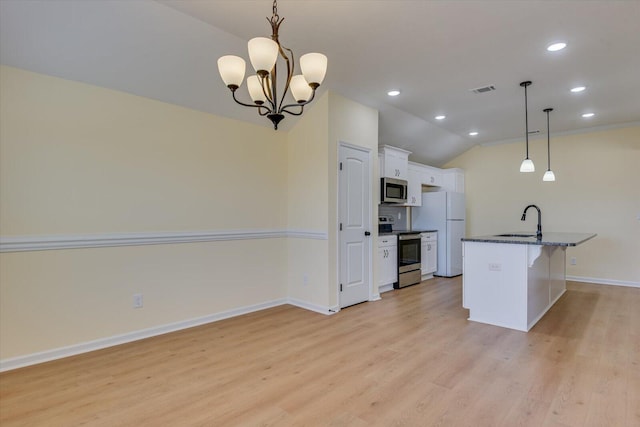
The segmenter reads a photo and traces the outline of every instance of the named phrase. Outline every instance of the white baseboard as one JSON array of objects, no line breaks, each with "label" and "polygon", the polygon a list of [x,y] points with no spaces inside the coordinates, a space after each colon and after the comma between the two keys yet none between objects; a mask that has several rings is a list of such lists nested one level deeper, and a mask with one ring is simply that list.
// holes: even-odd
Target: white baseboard
[{"label": "white baseboard", "polygon": [[382,293],[394,290],[393,285],[394,284],[388,284],[380,286],[379,286],[378,290],[380,295]]},{"label": "white baseboard", "polygon": [[588,283],[605,285],[620,286],[640,288],[640,282],[614,280],[610,279],[596,278],[576,276],[566,276],[566,280],[580,282]]},{"label": "white baseboard", "polygon": [[270,308],[288,303],[288,299],[284,298],[230,310],[202,317],[168,324],[146,329],[63,347],[8,359],[0,360],[0,372],[6,371],[76,355],[106,348],[189,328]]},{"label": "white baseboard", "polygon": [[340,310],[339,307],[334,307],[322,306],[314,304],[301,300],[294,298],[288,298],[287,303],[298,307],[326,315],[331,315],[335,313]]}]

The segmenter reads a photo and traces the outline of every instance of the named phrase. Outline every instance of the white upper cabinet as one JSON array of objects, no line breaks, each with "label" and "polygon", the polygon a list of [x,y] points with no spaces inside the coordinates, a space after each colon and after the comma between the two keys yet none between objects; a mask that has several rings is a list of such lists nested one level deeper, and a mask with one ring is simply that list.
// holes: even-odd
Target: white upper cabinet
[{"label": "white upper cabinet", "polygon": [[463,193],[465,192],[464,173],[463,169],[454,168],[442,170],[442,186],[445,191]]},{"label": "white upper cabinet", "polygon": [[394,178],[408,180],[408,157],[411,153],[408,151],[386,145],[379,149],[383,156],[381,166],[380,176],[383,177]]},{"label": "white upper cabinet", "polygon": [[417,165],[409,162],[408,169],[408,175],[407,198],[406,206],[422,206],[422,185],[425,178],[423,167]]},{"label": "white upper cabinet", "polygon": [[441,170],[433,167],[428,166],[424,166],[424,173],[423,184],[431,186],[442,186],[442,175]]}]

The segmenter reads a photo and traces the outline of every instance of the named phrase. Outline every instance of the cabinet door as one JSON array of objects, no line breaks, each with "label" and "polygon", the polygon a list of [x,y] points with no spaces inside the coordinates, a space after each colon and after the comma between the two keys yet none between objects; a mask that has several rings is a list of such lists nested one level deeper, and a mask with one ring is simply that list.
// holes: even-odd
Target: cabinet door
[{"label": "cabinet door", "polygon": [[385,246],[378,249],[378,256],[380,268],[379,286],[393,283],[397,281],[397,246]]},{"label": "cabinet door", "polygon": [[384,176],[389,177],[401,179],[408,180],[408,155],[404,153],[392,151],[387,149],[384,153]]},{"label": "cabinet door", "polygon": [[393,283],[397,282],[398,269],[397,264],[397,260],[398,254],[397,249],[397,245],[387,247],[386,272],[385,284]]},{"label": "cabinet door", "polygon": [[442,186],[442,181],[441,174],[437,172],[430,172],[427,178],[428,184],[428,185],[437,186]]},{"label": "cabinet door", "polygon": [[422,187],[423,175],[422,171],[409,167],[408,172],[408,182],[407,201],[406,206],[422,206]]},{"label": "cabinet door", "polygon": [[437,269],[437,243],[434,241],[430,242],[427,242],[426,257],[426,269],[424,267],[422,268],[423,274],[434,273]]},{"label": "cabinet door", "polygon": [[447,191],[462,193],[464,193],[464,173],[459,169],[448,169],[444,170],[441,176],[441,186]]},{"label": "cabinet door", "polygon": [[425,275],[429,273],[428,266],[428,261],[429,263],[427,248],[428,244],[427,240],[423,238],[421,241],[421,275]]}]

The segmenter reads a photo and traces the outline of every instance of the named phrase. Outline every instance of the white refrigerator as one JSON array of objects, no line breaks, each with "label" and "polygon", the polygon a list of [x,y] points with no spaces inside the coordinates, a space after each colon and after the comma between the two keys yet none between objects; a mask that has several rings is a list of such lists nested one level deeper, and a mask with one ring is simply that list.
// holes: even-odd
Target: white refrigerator
[{"label": "white refrigerator", "polygon": [[451,277],[462,274],[462,244],[461,240],[465,235],[465,199],[463,193],[447,192],[427,192],[422,194],[422,207],[412,207],[412,230],[438,230],[437,247],[437,270],[434,274],[438,276]]}]

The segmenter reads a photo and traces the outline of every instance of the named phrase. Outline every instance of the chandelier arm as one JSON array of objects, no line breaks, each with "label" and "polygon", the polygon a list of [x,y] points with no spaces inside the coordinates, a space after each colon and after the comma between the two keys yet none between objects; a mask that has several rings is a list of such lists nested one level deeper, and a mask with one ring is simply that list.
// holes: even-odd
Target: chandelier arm
[{"label": "chandelier arm", "polygon": [[[294,56],[292,50],[282,46],[278,43],[279,47],[280,54],[284,59],[287,66],[287,76],[284,89],[282,93],[282,96],[279,102],[279,105],[275,106],[276,110],[281,111],[288,106],[283,106],[286,95],[289,90],[290,84],[295,68],[295,61]],[[291,60],[284,51],[284,50],[288,51],[291,56]]]},{"label": "chandelier arm", "polygon": [[[286,113],[291,115],[298,116],[302,115],[302,114],[304,110],[304,105],[296,105],[292,104],[284,107],[283,108],[281,111],[281,113]],[[300,107],[300,111],[298,112],[293,112],[286,109],[288,107]]]},{"label": "chandelier arm", "polygon": [[263,93],[271,106],[271,111],[276,111],[276,106],[274,102],[271,89],[269,85],[268,84],[268,80],[266,76],[264,77],[260,77],[261,81],[261,86]]},{"label": "chandelier arm", "polygon": [[[265,115],[270,113],[273,111],[267,107],[263,105],[251,104],[245,103],[237,99],[235,95],[235,90],[232,90],[232,96],[235,102],[243,106],[258,108],[260,115]],[[262,109],[268,110],[263,114],[264,113],[262,113]]]},{"label": "chandelier arm", "polygon": [[300,115],[302,113],[298,114],[292,113],[288,111],[285,111],[286,108],[300,106],[298,107],[302,107],[310,103],[314,100],[316,92],[315,88],[312,92],[312,95],[309,100],[302,102],[294,104],[290,104],[286,105],[281,108],[281,111],[284,111],[290,114],[296,115]]}]

